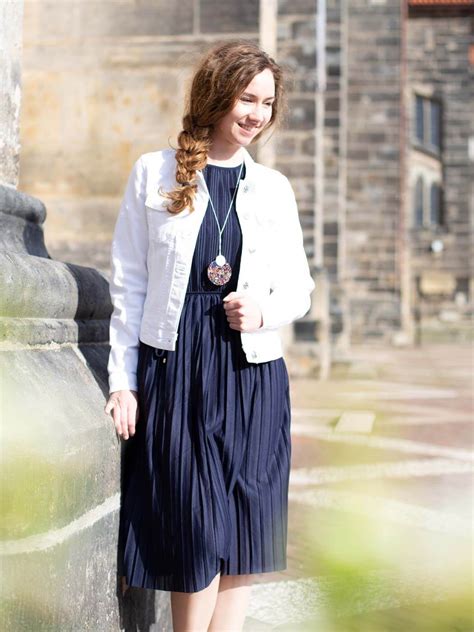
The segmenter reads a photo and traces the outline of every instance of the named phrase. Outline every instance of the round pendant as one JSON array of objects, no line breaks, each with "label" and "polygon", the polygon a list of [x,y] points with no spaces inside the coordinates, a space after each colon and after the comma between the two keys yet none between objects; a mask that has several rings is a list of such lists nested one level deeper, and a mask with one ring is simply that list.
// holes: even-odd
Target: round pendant
[{"label": "round pendant", "polygon": [[219,286],[223,285],[228,282],[231,277],[232,271],[231,267],[228,263],[224,263],[224,265],[219,265],[216,260],[210,263],[207,269],[207,273],[208,277],[212,283]]}]

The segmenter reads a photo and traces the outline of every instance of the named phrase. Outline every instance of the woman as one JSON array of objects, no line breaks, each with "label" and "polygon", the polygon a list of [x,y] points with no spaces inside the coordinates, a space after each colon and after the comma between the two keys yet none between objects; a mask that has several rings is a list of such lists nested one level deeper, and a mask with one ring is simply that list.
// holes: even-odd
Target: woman
[{"label": "woman", "polygon": [[253,574],[286,569],[287,503],[290,462],[290,404],[288,376],[277,328],[306,314],[314,286],[306,258],[294,194],[287,178],[277,171],[256,163],[245,148],[276,123],[284,99],[281,68],[256,45],[240,40],[215,45],[199,62],[192,82],[176,151],[171,149],[145,154],[136,162],[129,179],[115,229],[112,247],[111,295],[114,306],[110,327],[109,398],[105,412],[112,413],[116,430],[127,441],[124,456],[124,484],[119,533],[119,573],[127,585],[170,591],[174,630],[239,630],[243,627]]}]

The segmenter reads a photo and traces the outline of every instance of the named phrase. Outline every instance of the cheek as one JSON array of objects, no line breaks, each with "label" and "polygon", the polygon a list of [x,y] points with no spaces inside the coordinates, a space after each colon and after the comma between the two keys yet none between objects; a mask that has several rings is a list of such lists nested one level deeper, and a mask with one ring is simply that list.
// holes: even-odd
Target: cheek
[{"label": "cheek", "polygon": [[219,124],[216,126],[216,130],[221,134],[228,134],[231,128],[232,124],[232,123],[228,118],[224,118],[226,119],[221,120]]},{"label": "cheek", "polygon": [[246,116],[247,114],[247,109],[245,105],[241,104],[237,106],[232,110],[232,117],[234,122],[236,122],[240,120]]}]

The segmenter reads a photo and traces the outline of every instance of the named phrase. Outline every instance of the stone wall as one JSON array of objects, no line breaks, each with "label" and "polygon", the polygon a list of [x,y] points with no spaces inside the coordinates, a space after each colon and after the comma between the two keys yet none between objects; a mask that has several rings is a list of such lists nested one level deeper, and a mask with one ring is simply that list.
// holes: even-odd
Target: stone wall
[{"label": "stone wall", "polygon": [[315,121],[315,64],[316,58],[315,3],[308,0],[284,0],[279,2],[277,52],[278,61],[282,64],[286,72],[287,80],[289,112],[286,125],[277,138],[277,160],[275,166],[290,178],[297,196],[301,222],[305,237],[306,251],[309,258],[314,255],[315,197],[314,183],[315,173],[315,148],[314,143]]},{"label": "stone wall", "polygon": [[[472,273],[472,228],[474,155],[469,156],[469,143],[474,137],[474,124],[472,114],[472,103],[474,103],[473,66],[469,64],[469,48],[473,41],[472,27],[466,15],[441,15],[429,16],[421,14],[411,17],[408,24],[408,79],[409,97],[412,102],[414,92],[420,90],[433,95],[440,100],[442,112],[442,140],[441,165],[444,190],[444,213],[443,224],[439,227],[411,228],[412,272],[414,279],[428,273],[445,272],[444,285],[453,288],[445,296],[417,297],[433,315],[450,302],[457,301],[460,306],[473,298],[470,289]],[[436,256],[429,247],[434,239],[440,239],[444,246],[443,252]],[[413,219],[413,187],[407,191]],[[414,130],[413,108],[409,108],[411,137]]]},{"label": "stone wall", "polygon": [[[326,82],[324,94],[323,143],[317,146],[316,51],[316,1],[279,2],[278,59],[291,70],[293,81],[290,96],[291,113],[288,129],[279,135],[277,167],[290,176],[297,192],[308,257],[313,256],[320,221],[323,228],[321,263],[327,271],[331,285],[330,300],[333,342],[336,346],[346,339],[387,339],[400,325],[399,278],[397,245],[400,193],[399,139],[400,127],[400,6],[398,2],[354,0],[349,3],[329,0],[326,5],[325,38],[325,58]],[[315,187],[318,176],[318,169],[322,170],[324,183],[320,202]]]},{"label": "stone wall", "polygon": [[351,280],[348,287],[352,340],[385,339],[400,326],[399,275],[396,246],[400,204],[400,166],[399,145],[400,123],[400,2],[380,0],[352,0],[348,3],[346,60],[347,68],[347,122],[346,272]]}]

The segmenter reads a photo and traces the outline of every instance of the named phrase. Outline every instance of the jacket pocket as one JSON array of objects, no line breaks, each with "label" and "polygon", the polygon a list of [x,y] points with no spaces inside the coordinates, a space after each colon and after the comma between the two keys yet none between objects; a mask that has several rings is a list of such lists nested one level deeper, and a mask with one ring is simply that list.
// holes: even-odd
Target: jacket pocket
[{"label": "jacket pocket", "polygon": [[166,242],[173,243],[174,240],[173,235],[172,217],[163,204],[154,197],[148,197],[145,202],[147,217],[149,237],[151,242]]},{"label": "jacket pocket", "polygon": [[185,210],[178,214],[172,214],[164,207],[168,200],[156,194],[152,194],[147,197],[145,202],[150,241],[159,242],[166,242],[175,245],[177,236],[189,233],[187,223]]}]

